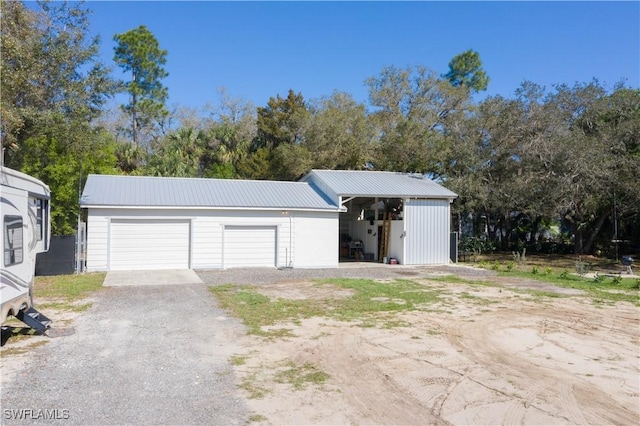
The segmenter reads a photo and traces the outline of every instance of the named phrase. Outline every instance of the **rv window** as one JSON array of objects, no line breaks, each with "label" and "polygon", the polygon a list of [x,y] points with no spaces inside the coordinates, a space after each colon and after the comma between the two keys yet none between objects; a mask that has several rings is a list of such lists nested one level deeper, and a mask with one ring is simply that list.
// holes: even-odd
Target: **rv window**
[{"label": "rv window", "polygon": [[20,263],[23,261],[23,224],[22,217],[18,216],[4,216],[4,239],[3,243],[4,251],[4,265],[8,266]]},{"label": "rv window", "polygon": [[30,206],[36,218],[36,227],[35,232],[38,241],[42,241],[44,236],[43,227],[43,214],[44,200],[32,197],[30,197],[29,200]]}]

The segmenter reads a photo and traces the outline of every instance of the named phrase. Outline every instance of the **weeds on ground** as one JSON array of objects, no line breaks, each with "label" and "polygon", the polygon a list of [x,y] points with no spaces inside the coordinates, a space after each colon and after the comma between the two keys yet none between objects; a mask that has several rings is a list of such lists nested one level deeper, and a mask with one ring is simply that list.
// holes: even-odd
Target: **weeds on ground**
[{"label": "weeds on ground", "polygon": [[258,414],[251,414],[253,415],[249,416],[248,422],[251,423],[257,423],[264,422],[268,420],[264,415]]},{"label": "weeds on ground", "polygon": [[63,299],[67,302],[73,302],[88,296],[88,294],[101,288],[106,274],[104,273],[86,273],[88,274],[68,275],[54,276],[36,277],[34,291],[37,297]]},{"label": "weeds on ground", "polygon": [[278,383],[287,383],[292,385],[297,390],[301,390],[309,384],[321,385],[331,376],[319,370],[310,363],[306,363],[301,366],[296,365],[292,361],[288,361],[285,365],[285,369],[278,372],[275,376],[275,381]]},{"label": "weeds on ground", "polygon": [[555,285],[561,287],[581,290],[588,294],[595,301],[602,303],[622,301],[630,302],[640,306],[640,293],[637,291],[640,286],[640,280],[623,279],[617,276],[610,277],[603,275],[597,275],[596,278],[590,279],[585,277],[569,274],[566,269],[558,273],[553,272],[544,274],[521,271],[515,271],[508,273],[499,273],[503,276],[518,277],[535,280]]},{"label": "weeds on ground", "polygon": [[[398,280],[391,282],[382,282],[364,279],[329,279],[318,282],[320,285],[327,284],[354,291],[351,296],[344,298],[331,298],[328,291],[328,299],[300,300],[278,299],[274,301],[258,292],[254,287],[226,285],[209,287],[210,291],[217,297],[224,309],[228,309],[248,327],[249,333],[270,337],[283,337],[276,334],[280,330],[266,331],[262,328],[286,321],[295,321],[316,316],[326,316],[345,321],[361,321],[362,326],[375,326],[380,313],[387,313],[421,309],[439,300],[439,292],[430,290],[419,284],[408,280]],[[401,324],[387,321],[388,327],[401,326]]]},{"label": "weeds on ground", "polygon": [[18,355],[26,353],[37,347],[43,346],[49,342],[48,340],[39,340],[25,346],[19,347],[3,348],[0,352],[1,357],[9,356]]}]

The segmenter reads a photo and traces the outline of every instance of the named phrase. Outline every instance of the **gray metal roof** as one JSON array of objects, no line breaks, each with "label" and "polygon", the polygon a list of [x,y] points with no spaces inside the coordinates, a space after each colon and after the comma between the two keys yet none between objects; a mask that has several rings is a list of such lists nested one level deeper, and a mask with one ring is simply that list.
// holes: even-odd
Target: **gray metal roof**
[{"label": "gray metal roof", "polygon": [[316,181],[321,182],[340,196],[377,197],[390,197],[445,198],[449,199],[456,198],[457,194],[436,183],[423,175],[381,171],[354,171],[332,170],[313,170],[301,180],[311,182]]},{"label": "gray metal roof", "polygon": [[98,175],[89,175],[86,182],[80,202],[80,207],[153,207],[182,208],[189,207],[212,208],[298,209],[309,210],[338,210],[338,206],[313,188],[310,184],[302,182],[259,181],[216,179]]}]

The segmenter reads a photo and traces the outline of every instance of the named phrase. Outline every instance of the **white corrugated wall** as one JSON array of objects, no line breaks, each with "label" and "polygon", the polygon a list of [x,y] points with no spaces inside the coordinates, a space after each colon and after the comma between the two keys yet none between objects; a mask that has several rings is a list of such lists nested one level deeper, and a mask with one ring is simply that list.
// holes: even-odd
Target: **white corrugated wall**
[{"label": "white corrugated wall", "polygon": [[450,200],[439,200],[409,199],[404,206],[404,215],[406,235],[405,240],[405,258],[404,263],[409,265],[434,264],[444,264],[449,263],[450,208]]}]

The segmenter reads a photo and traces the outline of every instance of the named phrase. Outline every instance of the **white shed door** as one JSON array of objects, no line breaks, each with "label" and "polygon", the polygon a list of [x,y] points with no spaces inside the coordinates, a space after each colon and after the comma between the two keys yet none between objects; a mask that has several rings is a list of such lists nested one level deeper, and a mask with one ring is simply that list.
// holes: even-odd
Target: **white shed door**
[{"label": "white shed door", "polygon": [[226,226],[224,233],[224,267],[272,267],[276,266],[276,227],[240,226]]},{"label": "white shed door", "polygon": [[189,243],[190,239],[189,220],[112,220],[110,228],[110,270],[143,270],[166,269],[189,269]]}]

